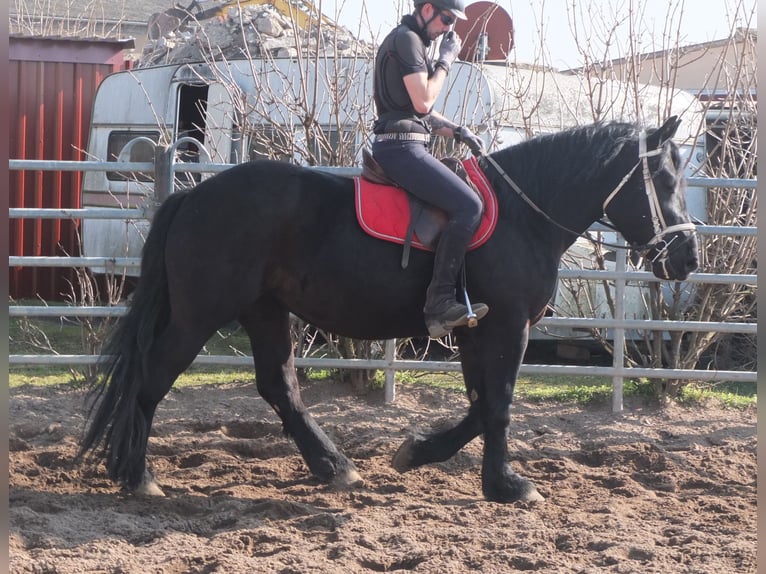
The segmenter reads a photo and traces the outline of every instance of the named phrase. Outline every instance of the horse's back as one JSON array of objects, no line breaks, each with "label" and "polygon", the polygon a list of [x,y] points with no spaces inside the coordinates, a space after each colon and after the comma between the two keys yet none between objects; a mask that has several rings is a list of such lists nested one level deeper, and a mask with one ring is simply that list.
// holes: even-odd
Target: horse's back
[{"label": "horse's back", "polygon": [[338,228],[341,219],[355,225],[353,203],[353,181],[349,179],[279,161],[259,160],[237,165],[202,182],[187,193],[182,205],[178,209],[168,231],[167,260],[177,257],[183,260],[193,258],[214,264],[216,260],[232,258],[234,253],[248,252],[259,253],[262,260],[268,254],[273,257],[290,255],[286,249],[302,240],[306,242],[322,242],[324,235]]},{"label": "horse's back", "polygon": [[259,159],[235,165],[231,168],[220,173],[199,184],[196,189],[206,190],[210,187],[235,185],[237,191],[256,192],[262,192],[266,190],[274,190],[286,192],[292,190],[304,189],[309,191],[317,186],[324,188],[345,187],[352,190],[353,184],[352,179],[327,172],[282,161],[263,159]]},{"label": "horse's back", "polygon": [[237,165],[202,182],[189,192],[186,209],[200,218],[212,219],[227,216],[233,220],[255,218],[294,218],[301,211],[318,207],[323,203],[343,202],[346,197],[349,203],[353,201],[353,183],[351,179],[285,162],[261,159]]}]

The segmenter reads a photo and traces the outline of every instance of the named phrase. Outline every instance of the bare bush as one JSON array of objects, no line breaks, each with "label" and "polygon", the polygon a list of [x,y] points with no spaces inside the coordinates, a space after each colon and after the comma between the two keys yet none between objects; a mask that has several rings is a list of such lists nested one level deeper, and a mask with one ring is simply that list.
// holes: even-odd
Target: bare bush
[{"label": "bare bush", "polygon": [[[593,120],[601,120],[603,111],[616,105],[627,106],[639,120],[643,120],[639,97],[647,81],[662,86],[655,104],[661,120],[671,112],[684,67],[697,65],[694,59],[710,56],[706,50],[691,56],[680,44],[685,2],[670,3],[662,31],[652,31],[641,26],[644,16],[640,3],[628,2],[628,11],[603,13],[587,2],[572,3],[568,10],[574,37],[585,66],[580,71],[592,95]],[[695,86],[702,113],[693,138],[705,144],[706,156],[698,165],[696,176],[756,179],[756,81],[755,34],[748,29],[756,14],[739,0],[729,6],[731,27],[729,37],[717,43],[718,55],[702,85]],[[755,369],[755,337],[708,332],[649,331],[629,341],[628,363],[632,366],[664,367],[683,369],[704,368]],[[679,283],[668,285],[650,283],[643,296],[645,317],[653,319],[682,320],[714,322],[752,322],[756,320],[755,287],[750,285],[727,285]],[[715,235],[701,238],[701,272],[748,276],[756,273],[756,236]],[[757,223],[757,198],[754,189],[734,187],[708,189],[706,223],[710,225],[755,227]],[[604,298],[593,297],[593,287],[572,280],[563,282],[571,305],[581,314],[595,314],[604,310],[594,308],[593,300],[606,301],[612,315],[614,311],[610,285],[603,285]],[[617,79],[632,86],[635,102],[605,98],[603,86],[609,79]],[[660,391],[674,394],[684,383],[680,381],[657,381]],[[618,44],[616,28],[627,25],[631,32],[623,45]],[[611,351],[611,345],[604,330],[594,329],[592,335]],[[606,268],[605,261],[595,248],[594,259],[596,268]],[[741,353],[732,353],[732,341],[739,341]],[[590,24],[590,33],[583,33],[582,22]],[[613,60],[615,49],[623,58]],[[614,10],[602,5],[600,10]]]}]

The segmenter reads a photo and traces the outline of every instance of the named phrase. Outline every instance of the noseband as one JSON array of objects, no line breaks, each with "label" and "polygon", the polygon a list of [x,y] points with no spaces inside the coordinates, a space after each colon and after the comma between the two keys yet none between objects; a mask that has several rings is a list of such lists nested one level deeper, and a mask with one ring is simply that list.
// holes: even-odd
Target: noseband
[{"label": "noseband", "polygon": [[666,241],[663,237],[670,233],[684,231],[694,231],[697,227],[691,222],[667,226],[660,206],[659,199],[650,172],[648,162],[649,157],[661,155],[663,151],[661,146],[654,150],[647,151],[646,132],[642,129],[639,135],[639,160],[620,182],[616,188],[607,196],[602,207],[605,214],[610,203],[631,177],[638,167],[642,166],[644,185],[650,211],[654,235],[650,241],[643,245],[632,245],[631,249],[638,251],[648,251],[655,248],[658,252],[652,260],[654,262],[665,255],[670,245],[676,238]]}]

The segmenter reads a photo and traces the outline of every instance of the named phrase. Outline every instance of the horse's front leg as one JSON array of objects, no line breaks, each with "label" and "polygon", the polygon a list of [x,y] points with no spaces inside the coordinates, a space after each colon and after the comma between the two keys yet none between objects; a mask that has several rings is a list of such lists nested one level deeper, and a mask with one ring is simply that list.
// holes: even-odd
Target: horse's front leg
[{"label": "horse's front leg", "polygon": [[513,502],[518,500],[536,502],[544,500],[532,482],[515,473],[510,466],[508,451],[508,442],[510,422],[510,412],[517,375],[527,344],[528,326],[524,326],[515,337],[506,332],[490,334],[486,331],[459,338],[463,373],[473,406],[477,406],[484,436],[484,448],[482,466],[482,491],[487,500],[499,502]]},{"label": "horse's front leg", "polygon": [[483,433],[485,441],[482,468],[482,488],[484,496],[489,500],[503,502],[544,500],[532,483],[513,472],[508,461],[507,441],[510,423],[510,410],[516,378],[526,345],[526,330],[522,329],[520,335],[512,339],[518,342],[509,345],[509,338],[505,331],[502,335],[490,336],[481,323],[476,332],[465,329],[456,330],[461,352],[461,360],[466,390],[470,403],[467,415],[458,424],[427,435],[417,434],[410,437],[401,445],[392,460],[392,466],[401,473],[426,464],[448,460],[473,439]]},{"label": "horse's front leg", "polygon": [[482,424],[478,405],[472,404],[466,416],[457,424],[428,435],[416,434],[409,437],[399,448],[393,458],[392,465],[398,472],[404,472],[426,464],[445,461],[453,456],[469,442],[482,433]]}]

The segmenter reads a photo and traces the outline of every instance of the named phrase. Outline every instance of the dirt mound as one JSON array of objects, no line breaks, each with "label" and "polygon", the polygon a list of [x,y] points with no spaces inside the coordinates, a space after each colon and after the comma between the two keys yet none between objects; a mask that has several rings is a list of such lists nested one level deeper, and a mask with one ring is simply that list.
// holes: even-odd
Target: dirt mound
[{"label": "dirt mound", "polygon": [[514,469],[534,481],[546,501],[537,505],[485,503],[480,485],[481,440],[475,440],[450,461],[400,475],[389,466],[392,455],[409,433],[462,417],[467,403],[460,394],[416,386],[400,387],[396,404],[384,405],[381,396],[355,397],[343,385],[308,383],[303,396],[322,427],[353,460],[367,482],[353,491],[335,491],[311,479],[293,443],[282,436],[279,422],[251,384],[174,389],[159,407],[150,444],[150,463],[167,497],[148,500],[122,494],[106,477],[103,468],[71,467],[83,421],[81,389],[22,387],[10,391],[10,572],[221,572],[367,572],[408,571],[433,573],[534,571],[547,573],[634,572],[675,572],[716,573],[755,572],[756,538],[756,412],[633,406],[621,417],[612,416],[608,406],[588,408],[516,403],[510,440]]}]

